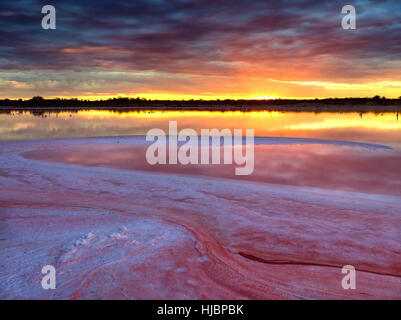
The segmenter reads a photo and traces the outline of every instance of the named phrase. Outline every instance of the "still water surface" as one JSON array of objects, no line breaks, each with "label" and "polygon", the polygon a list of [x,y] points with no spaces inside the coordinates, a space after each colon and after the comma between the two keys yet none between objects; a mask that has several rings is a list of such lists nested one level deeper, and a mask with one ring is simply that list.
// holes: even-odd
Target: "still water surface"
[{"label": "still water surface", "polygon": [[0,140],[16,140],[106,136],[135,135],[145,135],[151,128],[161,128],[167,132],[169,119],[178,121],[178,129],[192,128],[199,132],[201,128],[210,129],[215,128],[219,129],[228,128],[255,129],[255,136],[280,137],[313,138],[383,144],[397,148],[401,148],[401,122],[397,113],[341,113],[285,112],[259,111],[248,112],[232,111],[221,112],[197,111],[140,111],[120,112],[101,110],[90,110],[92,111],[64,112],[54,112],[39,114],[28,112],[0,113]]}]

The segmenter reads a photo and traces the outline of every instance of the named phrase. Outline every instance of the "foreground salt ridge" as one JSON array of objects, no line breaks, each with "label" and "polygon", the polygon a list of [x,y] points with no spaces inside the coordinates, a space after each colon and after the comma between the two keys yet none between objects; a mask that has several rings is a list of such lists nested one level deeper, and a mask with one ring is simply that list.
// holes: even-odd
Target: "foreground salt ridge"
[{"label": "foreground salt ridge", "polygon": [[[11,143],[2,145],[0,160],[1,211],[0,298],[112,298],[129,299],[162,298],[182,299],[193,298],[365,298],[401,298],[400,197],[371,195],[309,188],[271,185],[221,179],[148,173],[88,167],[28,160],[18,154],[24,151],[72,144],[68,140],[55,142]],[[42,265],[53,264],[58,271],[58,289],[53,291],[44,291],[40,285]],[[341,266],[351,264],[358,269],[357,291],[346,291],[341,288]],[[106,139],[115,142],[120,138]]]}]

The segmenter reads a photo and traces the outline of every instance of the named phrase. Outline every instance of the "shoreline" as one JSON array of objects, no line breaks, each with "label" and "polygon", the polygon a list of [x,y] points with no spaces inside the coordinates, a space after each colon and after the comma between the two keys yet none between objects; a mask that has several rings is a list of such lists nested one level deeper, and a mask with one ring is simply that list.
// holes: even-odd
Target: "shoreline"
[{"label": "shoreline", "polygon": [[208,105],[204,104],[194,105],[185,105],[185,102],[173,105],[159,104],[152,103],[134,106],[99,106],[101,105],[72,107],[68,106],[56,106],[52,107],[46,106],[0,106],[0,113],[9,113],[13,111],[46,112],[72,112],[96,110],[103,110],[119,112],[136,111],[203,111],[208,112],[215,111],[219,112],[232,111],[250,112],[255,111],[267,111],[290,112],[313,112],[317,113],[324,112],[332,112],[334,113],[341,112],[345,113],[350,112],[359,112],[363,113],[370,112],[376,113],[391,112],[401,113],[401,105],[354,105],[324,104],[318,103],[314,104],[308,103],[300,103],[284,105],[262,105],[248,104],[236,105],[232,104],[222,105]]}]

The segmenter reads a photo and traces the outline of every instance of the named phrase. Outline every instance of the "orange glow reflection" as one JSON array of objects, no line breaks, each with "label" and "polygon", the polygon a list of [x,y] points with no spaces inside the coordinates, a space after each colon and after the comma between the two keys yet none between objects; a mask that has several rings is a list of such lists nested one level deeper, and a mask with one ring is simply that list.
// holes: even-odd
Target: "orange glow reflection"
[{"label": "orange glow reflection", "polygon": [[312,138],[353,141],[360,142],[377,143],[401,147],[401,124],[396,113],[385,113],[381,114],[369,113],[362,114],[356,113],[330,113],[255,111],[250,112],[230,111],[223,112],[195,111],[141,111],[119,112],[103,110],[93,110],[89,111],[50,113],[35,116],[29,112],[22,113],[0,114],[0,135],[2,140],[36,139],[126,135],[145,135],[151,128],[161,128],[167,132],[169,120],[177,120],[179,129],[192,128],[199,132],[203,128],[231,129],[238,128],[246,129],[253,128],[256,136],[283,137]]}]

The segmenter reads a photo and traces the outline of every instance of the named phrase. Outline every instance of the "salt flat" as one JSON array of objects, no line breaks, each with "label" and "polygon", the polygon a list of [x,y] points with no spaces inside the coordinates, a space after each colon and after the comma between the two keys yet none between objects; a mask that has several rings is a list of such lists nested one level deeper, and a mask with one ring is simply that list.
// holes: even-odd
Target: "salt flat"
[{"label": "salt flat", "polygon": [[[261,179],[249,180],[229,179],[229,172],[222,175],[213,169],[208,173],[182,170],[153,169],[137,165],[144,147],[141,137],[114,137],[20,142],[2,142],[0,149],[0,298],[69,299],[284,299],[348,299],[401,298],[401,198],[398,192],[388,193],[399,183],[398,172],[391,171],[399,162],[399,155],[379,146],[339,145],[342,154],[363,154],[367,157],[378,157],[393,164],[376,176],[376,188],[367,187],[362,173],[353,178],[348,189],[341,188],[343,180],[329,180],[320,184],[308,179],[303,185],[293,185],[286,180],[271,182],[272,177],[260,173],[273,168],[271,163],[255,174]],[[313,150],[313,145],[303,140],[304,147],[293,141],[272,139],[272,146],[262,145],[260,152],[269,151],[272,159],[287,152],[288,145]],[[53,264],[57,271],[57,290],[43,290],[41,286],[41,267]],[[341,286],[341,267],[352,264],[357,270],[357,290],[344,290]],[[111,153],[109,160],[96,162],[100,157]],[[324,156],[331,157],[336,153],[328,148]],[[342,156],[346,163],[354,163],[355,159]],[[319,154],[308,153],[308,162]],[[292,154],[306,154],[295,148]],[[298,169],[291,172],[291,182]],[[85,149],[92,155],[89,161]]]}]

